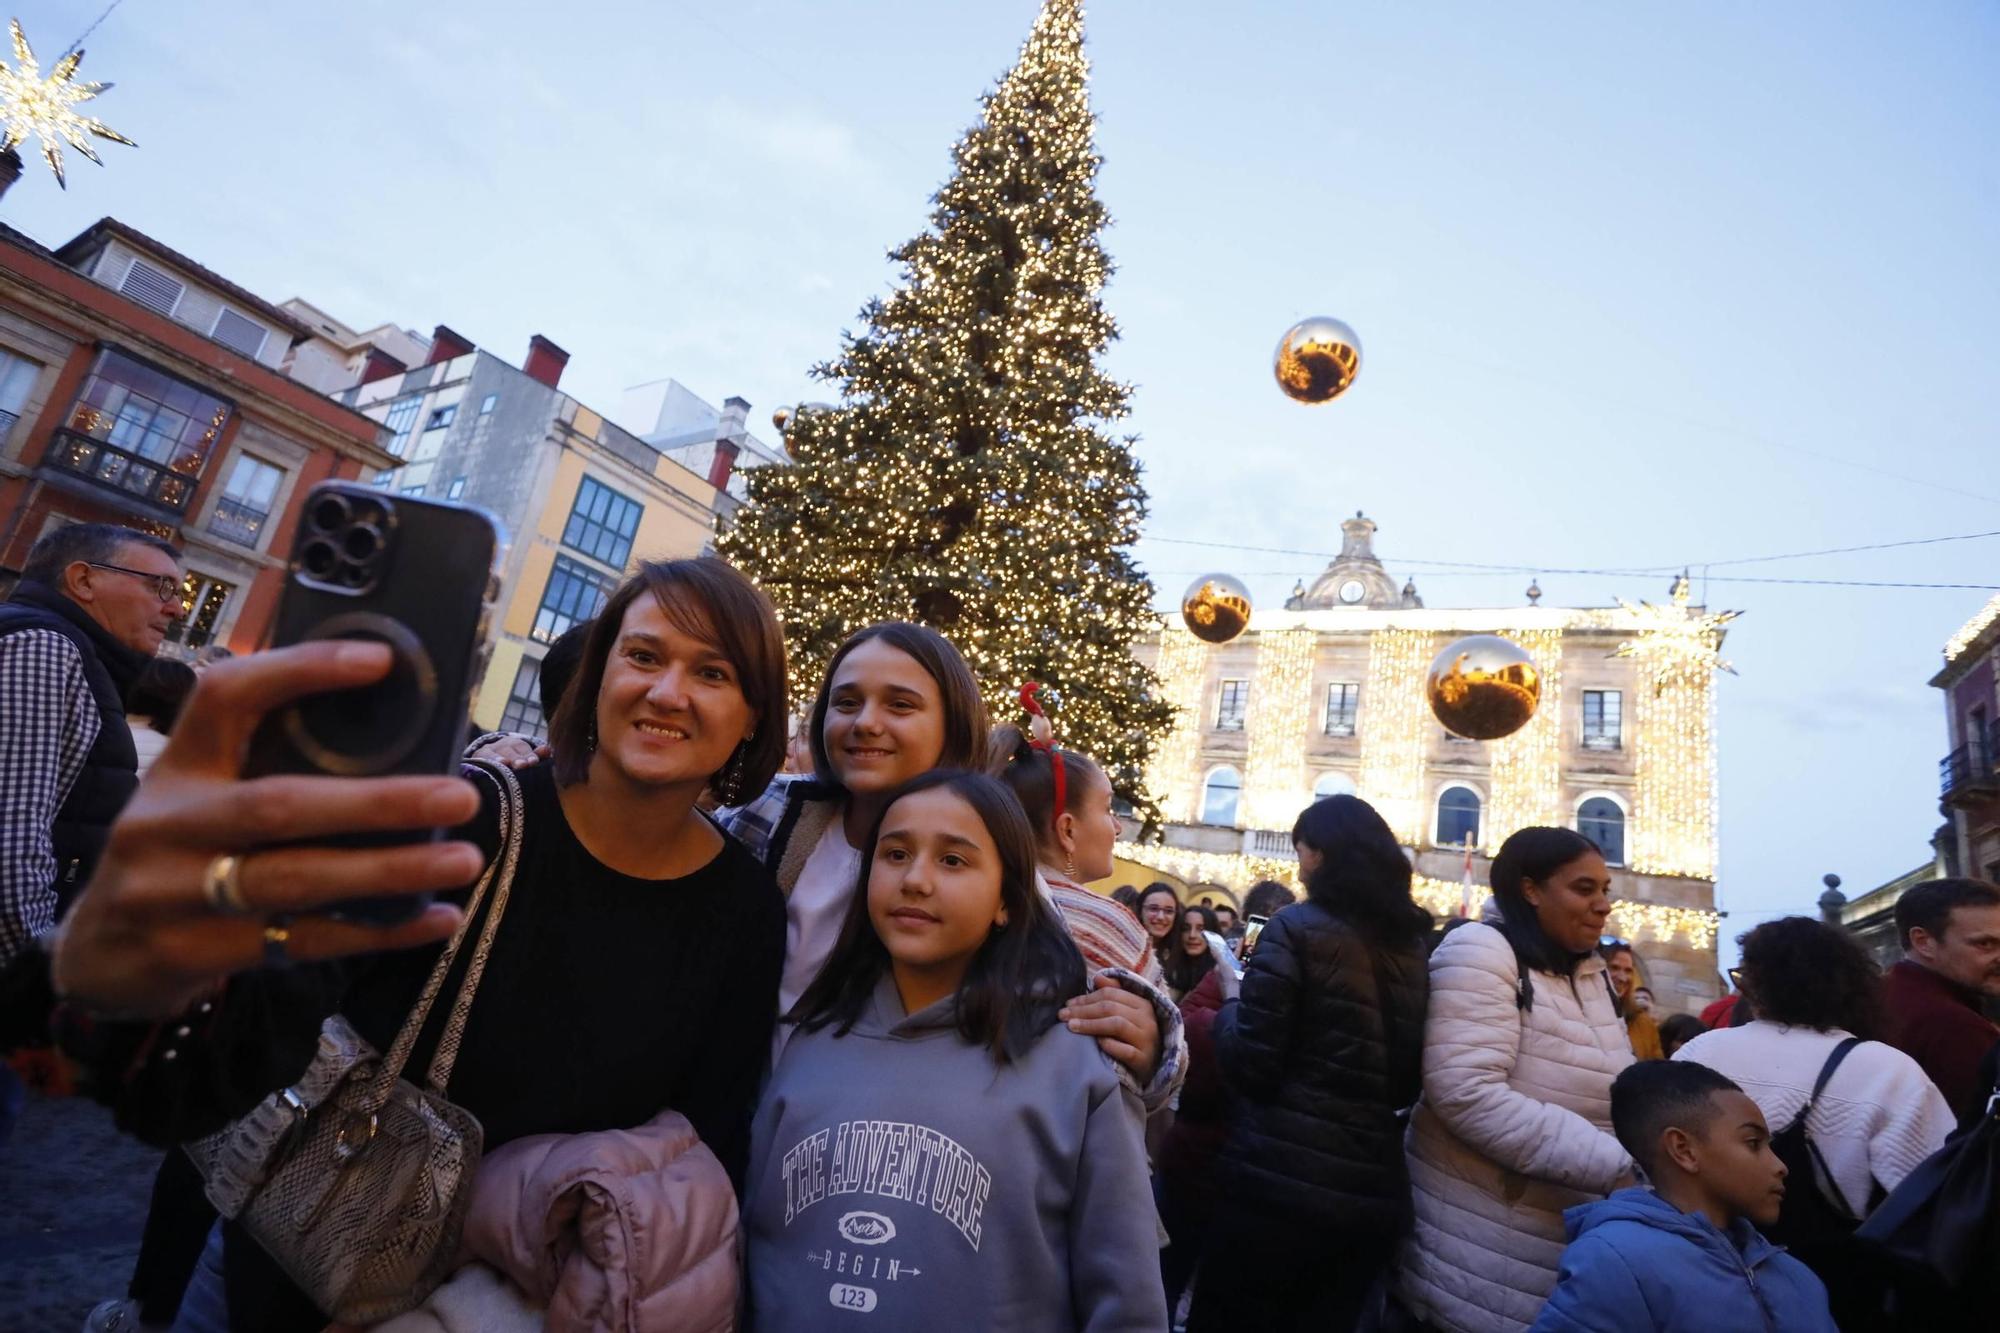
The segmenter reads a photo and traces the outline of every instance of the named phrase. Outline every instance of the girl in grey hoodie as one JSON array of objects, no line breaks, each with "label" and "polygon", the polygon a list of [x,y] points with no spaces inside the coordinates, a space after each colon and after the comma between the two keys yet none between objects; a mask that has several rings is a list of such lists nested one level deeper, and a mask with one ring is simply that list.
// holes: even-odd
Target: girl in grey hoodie
[{"label": "girl in grey hoodie", "polygon": [[756,1118],[746,1204],[750,1328],[761,1333],[853,1327],[857,1333],[947,1329],[1001,1333],[1161,1333],[1167,1326],[1138,1100],[1094,1042],[1057,1021],[1062,999],[1080,990],[1085,964],[1035,887],[1035,841],[1016,797],[992,777],[940,770],[914,780],[888,803],[863,855],[864,892],[857,893],[832,957],[792,1014],[801,1026],[779,1063]]}]

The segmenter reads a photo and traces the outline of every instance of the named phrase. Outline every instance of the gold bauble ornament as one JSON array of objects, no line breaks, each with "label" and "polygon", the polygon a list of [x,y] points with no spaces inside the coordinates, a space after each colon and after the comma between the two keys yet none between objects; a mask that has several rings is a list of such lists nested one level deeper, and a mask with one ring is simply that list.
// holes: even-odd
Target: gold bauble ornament
[{"label": "gold bauble ornament", "polygon": [[794,414],[794,408],[787,406],[781,406],[774,411],[771,418],[774,428],[782,435],[786,432],[788,425]]},{"label": "gold bauble ornament", "polygon": [[1361,348],[1358,336],[1346,323],[1329,317],[1313,317],[1294,325],[1283,336],[1276,350],[1274,374],[1281,391],[1298,402],[1319,405],[1331,401],[1350,388],[1360,366]]},{"label": "gold bauble ornament", "polygon": [[1183,619],[1189,630],[1197,637],[1211,644],[1225,644],[1237,638],[1247,627],[1252,611],[1252,600],[1247,586],[1233,576],[1216,573],[1203,576],[1190,585],[1183,598],[1181,608]]},{"label": "gold bauble ornament", "polygon": [[1516,643],[1494,635],[1471,635],[1453,642],[1435,658],[1425,679],[1426,694],[1431,711],[1446,728],[1459,736],[1482,741],[1500,739],[1522,729],[1533,717],[1540,701],[1541,676],[1530,655]]}]

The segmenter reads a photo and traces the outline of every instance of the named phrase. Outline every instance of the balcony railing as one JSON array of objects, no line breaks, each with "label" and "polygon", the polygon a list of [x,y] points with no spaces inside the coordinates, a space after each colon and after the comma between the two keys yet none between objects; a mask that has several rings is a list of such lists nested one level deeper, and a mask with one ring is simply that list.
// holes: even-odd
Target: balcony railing
[{"label": "balcony railing", "polygon": [[218,499],[208,525],[211,533],[252,548],[257,545],[262,525],[269,517],[268,512],[224,495]]},{"label": "balcony railing", "polygon": [[124,492],[173,512],[184,512],[199,479],[173,470],[156,461],[134,454],[92,436],[67,429],[57,429],[47,459],[51,467],[91,479],[101,485]]},{"label": "balcony railing", "polygon": [[1946,802],[2000,795],[2000,722],[1989,723],[1983,733],[1976,733],[1967,743],[1956,748],[1940,762],[1941,795]]}]

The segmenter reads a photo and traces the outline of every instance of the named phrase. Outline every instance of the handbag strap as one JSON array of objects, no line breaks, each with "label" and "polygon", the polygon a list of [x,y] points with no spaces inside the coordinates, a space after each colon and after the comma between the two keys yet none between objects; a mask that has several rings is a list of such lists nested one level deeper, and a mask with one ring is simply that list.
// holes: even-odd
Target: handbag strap
[{"label": "handbag strap", "polygon": [[[501,852],[489,864],[471,893],[461,922],[445,946],[380,1067],[367,1098],[365,1110],[378,1110],[388,1099],[465,940],[496,882],[492,909],[487,911],[466,977],[461,982],[452,1017],[431,1068],[435,1076],[442,1056],[442,1072],[448,1077],[471,996],[484,965],[515,868],[522,836],[521,799],[517,777],[505,765],[470,760],[465,766],[495,778],[501,797],[499,821]],[[443,1087],[434,1077],[433,1086]]]},{"label": "handbag strap", "polygon": [[1857,1036],[1850,1036],[1837,1044],[1822,1067],[1805,1107],[1800,1114],[1802,1118],[1811,1111],[1824,1091],[1834,1073],[1849,1054],[1863,1039]]},{"label": "handbag strap", "polygon": [[524,831],[525,805],[515,771],[504,765],[494,765],[503,785],[502,852],[487,917],[426,1075],[427,1084],[441,1093],[446,1087],[460,1047],[469,1011],[484,971],[515,878]]}]

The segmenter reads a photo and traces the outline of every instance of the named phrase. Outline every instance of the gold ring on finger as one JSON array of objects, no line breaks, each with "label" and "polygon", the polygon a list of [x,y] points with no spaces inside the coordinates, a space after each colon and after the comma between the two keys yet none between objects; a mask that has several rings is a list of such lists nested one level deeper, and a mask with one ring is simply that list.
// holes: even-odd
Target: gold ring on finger
[{"label": "gold ring on finger", "polygon": [[226,853],[214,857],[205,868],[202,887],[204,898],[214,910],[221,914],[238,916],[251,914],[254,909],[244,898],[241,891],[240,874],[243,857]]}]

